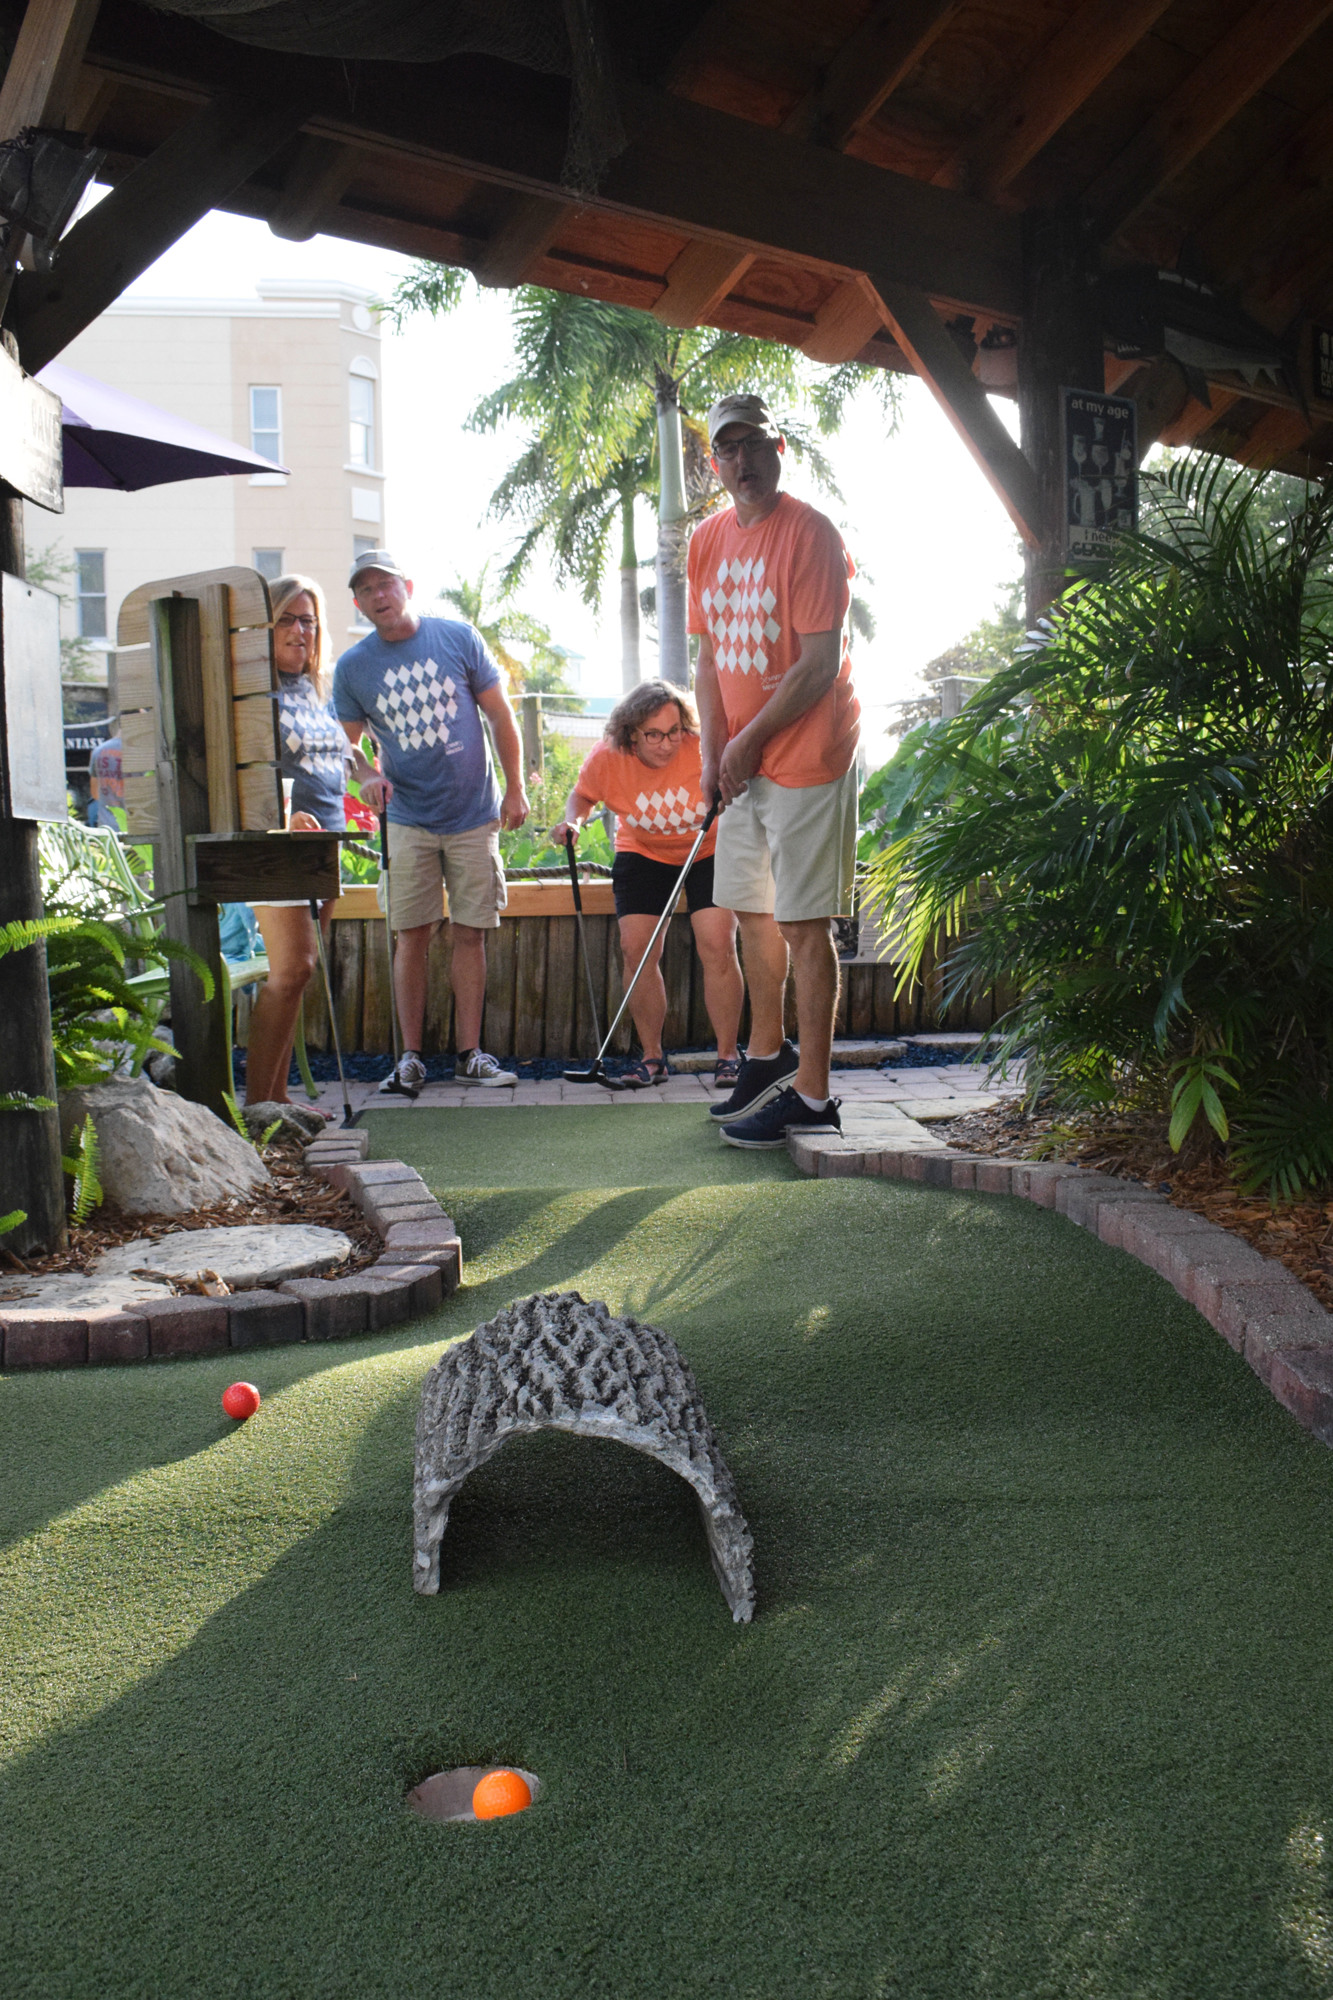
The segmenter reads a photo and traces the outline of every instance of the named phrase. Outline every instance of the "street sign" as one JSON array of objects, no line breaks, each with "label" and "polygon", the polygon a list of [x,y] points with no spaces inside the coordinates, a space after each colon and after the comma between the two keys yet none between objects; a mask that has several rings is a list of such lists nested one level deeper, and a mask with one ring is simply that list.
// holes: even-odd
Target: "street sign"
[{"label": "street sign", "polygon": [[26,374],[4,347],[0,345],[0,485],[51,512],[63,512],[62,404],[60,397]]}]

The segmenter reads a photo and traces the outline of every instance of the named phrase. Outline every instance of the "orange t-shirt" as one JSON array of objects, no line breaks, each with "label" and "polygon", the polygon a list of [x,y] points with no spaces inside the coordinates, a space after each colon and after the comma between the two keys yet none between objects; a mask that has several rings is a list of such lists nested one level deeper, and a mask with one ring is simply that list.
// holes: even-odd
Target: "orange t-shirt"
[{"label": "orange t-shirt", "polygon": [[[616,850],[629,851],[680,868],[688,857],[695,836],[708,811],[701,790],[701,739],[685,733],[671,762],[660,769],[648,768],[633,751],[621,751],[602,741],[585,760],[576,783],[576,791],[609,806],[617,816]],[[700,847],[699,860],[712,854],[717,840],[716,822]]]},{"label": "orange t-shirt", "polygon": [[783,492],[772,514],[748,529],[739,524],[734,507],[706,518],[695,531],[689,547],[689,631],[710,636],[729,733],[733,737],[761,710],[800,653],[800,635],[843,628],[842,662],[834,685],[806,713],[768,740],[758,774],[786,787],[806,787],[835,781],[852,766],[859,735],[859,705],[852,682],[845,624],[854,566],[835,525],[816,509]]}]

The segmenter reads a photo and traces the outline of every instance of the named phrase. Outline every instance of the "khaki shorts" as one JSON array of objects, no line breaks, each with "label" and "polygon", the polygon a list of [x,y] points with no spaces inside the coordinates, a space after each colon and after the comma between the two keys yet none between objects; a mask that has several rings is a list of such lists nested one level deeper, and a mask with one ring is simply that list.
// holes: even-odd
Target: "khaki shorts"
[{"label": "khaki shorts", "polygon": [[[508,898],[498,842],[499,821],[493,821],[458,834],[446,835],[390,821],[389,830],[392,918],[395,930],[411,929],[441,921],[446,915],[457,924],[479,929],[497,928]],[[385,887],[382,875],[377,895],[381,909],[385,908]]]},{"label": "khaki shorts", "polygon": [[714,875],[714,902],[736,911],[772,913],[779,922],[800,922],[851,913],[859,789],[854,766],[845,776],[825,785],[787,788],[763,777],[751,778],[745,791],[719,818]]}]

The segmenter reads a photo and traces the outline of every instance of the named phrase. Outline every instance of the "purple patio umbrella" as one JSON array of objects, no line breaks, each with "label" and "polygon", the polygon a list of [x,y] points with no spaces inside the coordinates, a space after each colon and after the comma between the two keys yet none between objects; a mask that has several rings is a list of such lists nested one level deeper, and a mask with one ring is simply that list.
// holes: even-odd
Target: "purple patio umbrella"
[{"label": "purple patio umbrella", "polygon": [[39,371],[37,379],[62,398],[63,480],[68,487],[97,487],[132,491],[171,482],[240,473],[284,473],[289,469],[174,415],[54,361]]}]

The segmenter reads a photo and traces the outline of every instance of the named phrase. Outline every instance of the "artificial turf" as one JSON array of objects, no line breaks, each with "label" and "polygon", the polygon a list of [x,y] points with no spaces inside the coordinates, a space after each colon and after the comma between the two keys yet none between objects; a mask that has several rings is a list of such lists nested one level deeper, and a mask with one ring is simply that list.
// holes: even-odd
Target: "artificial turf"
[{"label": "artificial turf", "polygon": [[[198,1362],[5,1378],[0,1385],[0,1990],[18,1996],[733,1996],[899,2000],[1314,1996],[1333,1990],[1332,1456],[1294,1426],[1217,1336],[1156,1277],[1051,1214],[1008,1200],[872,1182],[799,1180],[783,1157],[725,1151],[691,1108],[373,1113],[374,1150],[416,1163],[461,1223],[468,1285],[432,1320],[388,1338]],[[760,1610],[751,1628],[730,1623],[687,1488],[651,1461],[611,1445],[547,1435],[508,1445],[455,1501],[438,1599],[411,1592],[412,1427],[421,1376],[445,1343],[518,1294],[569,1285],[666,1326],[692,1362],[755,1534]],[[505,1759],[537,1771],[546,1790],[528,1815],[484,1826],[426,1826],[403,1812],[404,1790],[442,1765]],[[219,1413],[219,1391],[239,1371],[265,1391],[259,1417],[235,1429]]]}]

